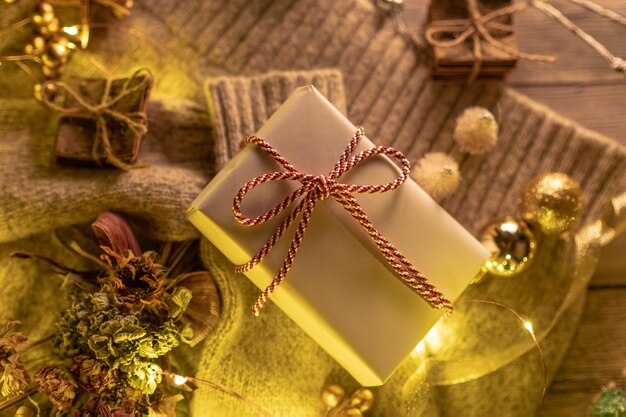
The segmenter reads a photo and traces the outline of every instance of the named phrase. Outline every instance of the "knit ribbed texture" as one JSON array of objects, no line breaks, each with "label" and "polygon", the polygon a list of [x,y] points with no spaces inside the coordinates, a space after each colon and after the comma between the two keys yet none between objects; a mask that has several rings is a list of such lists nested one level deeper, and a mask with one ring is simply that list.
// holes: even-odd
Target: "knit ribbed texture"
[{"label": "knit ribbed texture", "polygon": [[[327,93],[340,106],[343,101],[350,121],[364,126],[373,142],[394,145],[415,161],[427,151],[444,150],[458,159],[464,179],[458,191],[442,203],[444,207],[474,234],[493,217],[516,213],[516,198],[526,181],[536,173],[559,170],[569,173],[581,183],[585,194],[586,224],[595,218],[610,195],[626,163],[623,149],[597,134],[581,128],[512,91],[495,86],[432,84],[422,53],[398,34],[392,22],[365,0],[188,0],[136,0],[133,15],[122,23],[140,30],[150,42],[113,30],[95,32],[88,53],[76,53],[67,69],[73,74],[102,76],[88,59],[95,57],[118,76],[128,75],[138,65],[151,67],[157,80],[149,112],[150,128],[139,159],[152,167],[128,172],[71,168],[58,165],[51,159],[56,121],[30,98],[29,78],[10,64],[2,65],[0,80],[0,238],[3,254],[16,247],[57,253],[46,234],[16,242],[11,241],[62,226],[93,219],[103,209],[123,211],[144,225],[146,235],[162,239],[182,239],[199,235],[184,218],[184,210],[213,174],[213,164],[222,165],[232,154],[237,140],[257,129],[290,92],[282,86],[296,85],[294,74],[234,81],[223,78],[211,90],[210,99],[222,113],[214,112],[214,128],[210,130],[202,95],[204,79],[218,75],[253,75],[273,70],[303,70],[334,67],[344,79],[345,101],[336,72],[321,71]],[[232,274],[230,265],[204,241],[203,259],[217,277],[224,304],[224,318],[197,358],[200,375],[235,389],[269,409],[276,416],[318,416],[323,412],[317,394],[328,379],[354,386],[350,378],[271,303],[257,321],[240,310],[254,302],[258,292],[244,276]],[[502,371],[473,382],[434,391],[432,402],[439,405],[440,416],[528,416],[535,412],[537,357],[529,354]],[[24,318],[27,329],[37,327],[42,334],[50,330],[52,313],[59,309],[50,283],[36,284],[46,269],[31,267],[3,267],[0,318]],[[527,311],[552,302],[550,290],[568,284],[562,263],[556,262],[552,273],[512,280],[492,280],[471,288],[481,296],[509,300]],[[500,140],[495,151],[481,157],[462,154],[452,139],[454,118],[468,105],[483,105],[493,110],[501,126]],[[406,364],[383,389],[377,390],[377,405],[371,416],[421,415],[410,382],[415,370]],[[192,407],[196,415],[240,416],[253,414],[235,400],[204,388],[195,393]],[[573,314],[543,342],[550,367],[559,363],[574,330],[581,303],[571,308]],[[1,25],[25,16],[8,13],[0,16]],[[10,7],[29,8],[35,0],[21,0]],[[544,248],[547,260],[556,253]],[[9,39],[22,39],[24,31]]]},{"label": "knit ribbed texture", "polygon": [[[473,87],[465,89],[466,98],[440,106],[441,95],[424,92],[418,100],[421,120],[414,123],[423,127],[411,130],[404,123],[399,130],[405,132],[388,142],[403,149],[414,163],[425,153],[433,150],[449,152],[460,162],[463,179],[460,189],[442,203],[466,227],[476,231],[495,218],[517,213],[517,197],[529,179],[542,172],[565,171],[580,181],[588,202],[587,219],[596,218],[625,162],[624,151],[606,139],[579,127],[513,91]],[[245,389],[253,399],[265,405],[276,415],[292,416],[294,400],[312,415],[319,403],[315,396],[306,396],[323,386],[321,379],[330,375],[332,380],[354,387],[352,379],[288,318],[270,303],[259,320],[241,312],[241,303],[246,306],[255,301],[259,291],[241,275],[232,272],[232,265],[206,241],[202,256],[206,265],[226,282],[235,282],[241,299],[236,307],[224,312],[243,325],[226,340],[209,341],[200,368],[202,378],[221,380],[243,358],[267,365],[254,371],[253,384]],[[212,125],[217,135],[216,143],[224,142],[216,153],[216,165],[222,166],[242,139],[260,129],[265,121],[258,115],[271,114],[264,109],[275,108],[289,96],[291,90],[281,87],[292,84],[297,73],[275,73],[268,76],[247,77],[221,77],[208,80],[206,92]],[[433,391],[431,401],[446,405],[439,412],[444,416],[531,415],[537,406],[537,401],[512,401],[508,395],[537,398],[542,373],[536,355],[533,351],[514,361],[511,365],[471,383]],[[547,325],[562,300],[562,290],[569,288],[574,272],[567,266],[567,244],[541,243],[536,272],[512,280],[494,280],[469,288],[464,297],[498,300],[523,311],[534,307],[532,318],[536,325]],[[500,124],[500,142],[496,149],[483,156],[476,157],[464,154],[452,139],[453,120],[464,108],[475,103],[494,109]],[[410,390],[410,379],[416,364],[409,362],[376,394],[379,400],[373,415],[421,415],[416,406],[406,408],[412,401],[422,405],[426,400]],[[541,343],[553,375],[566,350],[582,310],[585,297],[580,297]],[[496,338],[499,333],[504,338],[518,327],[506,319],[501,311],[487,308],[473,311],[482,331]],[[211,393],[197,393],[196,403],[205,408],[207,402],[217,409],[229,408]],[[472,340],[472,330],[467,329],[458,336],[460,346],[485,343],[484,349],[493,349],[493,342]],[[294,364],[311,363],[313,357],[315,363],[301,380],[293,375],[302,371],[293,368]],[[267,382],[278,385],[277,391],[290,394],[270,396],[265,386]],[[592,167],[575,160],[591,153],[594,157]],[[286,340],[298,340],[298,349],[283,350]],[[479,396],[490,399],[488,403],[475,399]],[[403,399],[398,393],[408,389]],[[249,88],[262,83],[263,88]],[[589,176],[603,178],[594,181]],[[227,378],[228,383],[240,383]],[[378,138],[367,133],[373,141]]]},{"label": "knit ribbed texture", "polygon": [[214,148],[215,165],[218,170],[238,152],[240,143],[243,138],[256,132],[263,124],[280,106],[296,87],[307,85],[314,85],[336,107],[345,114],[345,97],[341,73],[336,70],[319,70],[313,73],[309,72],[288,72],[272,73],[256,77],[225,77],[209,79],[205,86],[206,93],[209,98],[208,105],[215,133]]}]

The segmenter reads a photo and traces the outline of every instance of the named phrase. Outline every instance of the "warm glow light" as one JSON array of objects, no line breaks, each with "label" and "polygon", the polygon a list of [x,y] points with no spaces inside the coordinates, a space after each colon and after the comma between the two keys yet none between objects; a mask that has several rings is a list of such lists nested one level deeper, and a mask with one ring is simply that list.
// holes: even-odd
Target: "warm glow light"
[{"label": "warm glow light", "polygon": [[425,350],[425,344],[423,340],[419,342],[415,348],[412,353],[412,356],[420,356],[424,354]]},{"label": "warm glow light", "polygon": [[71,36],[73,36],[77,35],[79,31],[77,26],[66,26],[68,27],[63,27],[63,32]]},{"label": "warm glow light", "polygon": [[177,385],[181,385],[185,384],[188,380],[188,378],[184,376],[179,375],[175,375],[174,378],[174,383]]},{"label": "warm glow light", "polygon": [[435,326],[429,331],[424,340],[428,347],[431,352],[437,352],[443,348],[443,339],[439,329],[442,326]]},{"label": "warm glow light", "polygon": [[528,331],[529,333],[534,335],[534,331],[533,328],[532,323],[528,321],[526,321],[524,322],[524,326]]}]

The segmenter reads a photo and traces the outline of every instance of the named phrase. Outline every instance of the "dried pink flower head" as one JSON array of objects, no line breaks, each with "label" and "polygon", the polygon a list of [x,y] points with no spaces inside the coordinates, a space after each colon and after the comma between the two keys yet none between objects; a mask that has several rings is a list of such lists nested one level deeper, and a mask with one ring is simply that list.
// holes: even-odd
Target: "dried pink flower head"
[{"label": "dried pink flower head", "polygon": [[462,150],[474,155],[484,153],[492,149],[495,145],[497,141],[498,129],[498,124],[493,114],[487,109],[480,107],[468,107],[456,120],[456,124],[454,132],[454,138]]},{"label": "dried pink flower head", "polygon": [[49,400],[61,411],[66,411],[70,409],[76,395],[77,384],[71,377],[67,371],[56,366],[43,366],[35,373],[34,378],[38,385],[40,391],[46,394]]}]

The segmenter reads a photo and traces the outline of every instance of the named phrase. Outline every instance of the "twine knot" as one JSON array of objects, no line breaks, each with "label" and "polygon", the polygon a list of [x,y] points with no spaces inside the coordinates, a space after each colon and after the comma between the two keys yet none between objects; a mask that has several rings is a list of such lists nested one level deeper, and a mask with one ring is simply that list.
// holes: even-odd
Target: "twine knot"
[{"label": "twine knot", "polygon": [[321,201],[326,199],[330,197],[335,189],[336,185],[337,185],[337,181],[325,175],[318,175],[315,180],[316,185],[316,189],[319,193],[319,200]]},{"label": "twine knot", "polygon": [[153,78],[151,73],[146,67],[138,70],[129,78],[125,80],[119,92],[111,97],[111,90],[114,79],[110,78],[106,79],[105,87],[100,102],[94,103],[88,98],[84,97],[75,89],[67,83],[55,81],[46,81],[42,86],[42,92],[47,91],[46,85],[50,84],[64,91],[76,101],[75,107],[67,108],[56,104],[48,94],[42,94],[42,102],[49,108],[62,114],[75,115],[86,114],[96,120],[96,132],[92,148],[92,158],[99,163],[102,156],[109,163],[121,169],[129,169],[143,166],[128,164],[118,158],[113,152],[106,120],[111,119],[123,124],[137,135],[144,135],[147,131],[147,115],[142,111],[124,113],[114,109],[115,105],[128,96],[151,85]]},{"label": "twine knot", "polygon": [[[364,134],[364,129],[359,126],[329,175],[313,175],[300,172],[265,140],[255,136],[244,139],[243,144],[254,144],[269,155],[285,169],[261,175],[247,182],[237,193],[233,202],[233,213],[238,222],[245,226],[259,225],[276,217],[290,206],[296,204],[294,208],[276,229],[273,234],[255,256],[246,263],[235,267],[236,272],[245,272],[250,270],[261,262],[295,220],[301,218],[285,259],[282,265],[271,283],[259,297],[252,310],[254,315],[258,316],[266,301],[284,279],[291,268],[316,204],[330,197],[334,198],[353,218],[359,222],[401,281],[425,299],[432,307],[445,309],[449,313],[452,309],[451,302],[429,282],[427,278],[418,271],[408,259],[375,228],[353,194],[358,193],[384,193],[396,189],[407,180],[410,170],[410,163],[400,151],[390,147],[378,146],[362,151],[352,157],[355,149]],[[264,183],[285,180],[299,181],[302,185],[267,212],[256,217],[247,217],[242,214],[241,206],[243,198],[248,192]],[[348,184],[337,181],[341,176],[364,161],[377,155],[385,155],[399,162],[402,168],[401,172],[396,179],[385,184],[368,185]]]}]

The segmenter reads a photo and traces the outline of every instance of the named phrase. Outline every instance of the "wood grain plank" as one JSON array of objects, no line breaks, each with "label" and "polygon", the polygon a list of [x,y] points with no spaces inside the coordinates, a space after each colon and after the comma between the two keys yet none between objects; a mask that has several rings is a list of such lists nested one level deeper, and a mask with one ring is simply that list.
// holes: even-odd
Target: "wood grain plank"
[{"label": "wood grain plank", "polygon": [[596,393],[551,393],[546,398],[543,411],[543,417],[589,417],[588,411],[592,404]]},{"label": "wood grain plank", "polygon": [[626,287],[606,289],[592,289],[589,293],[582,320],[568,352],[546,396],[543,417],[588,417],[588,411],[601,387],[612,381],[624,386],[626,379],[626,334],[623,330],[626,317]]},{"label": "wood grain plank", "polygon": [[587,302],[581,323],[575,335],[569,350],[550,388],[550,392],[596,392],[604,385],[611,381],[621,383],[626,381],[626,334],[623,330],[626,322],[626,286],[616,288],[594,289],[589,291]]},{"label": "wood grain plank", "polygon": [[588,128],[596,131],[614,139],[626,146],[626,82],[613,85],[573,85],[551,86],[517,86],[517,90],[535,100],[546,105],[558,113],[575,121]]},{"label": "wood grain plank", "polygon": [[622,234],[604,248],[599,262],[598,267],[590,284],[590,288],[609,287],[613,287],[617,286],[626,287],[626,258],[624,254],[626,247],[626,234]]},{"label": "wood grain plank", "polygon": [[[520,60],[517,67],[510,75],[508,81],[514,85],[525,84],[565,84],[607,81],[617,81],[626,84],[624,76],[610,69],[606,61],[575,35],[537,9],[532,8],[515,15],[515,26],[518,36],[519,49],[533,53],[557,56],[557,62],[553,64]],[[626,35],[626,28],[566,0],[551,2],[575,23],[595,37],[617,56],[626,57],[626,43],[622,41]],[[429,2],[421,0],[405,0],[404,18],[408,28],[419,34],[423,29]],[[601,5],[626,15],[626,0],[595,0]]]}]

